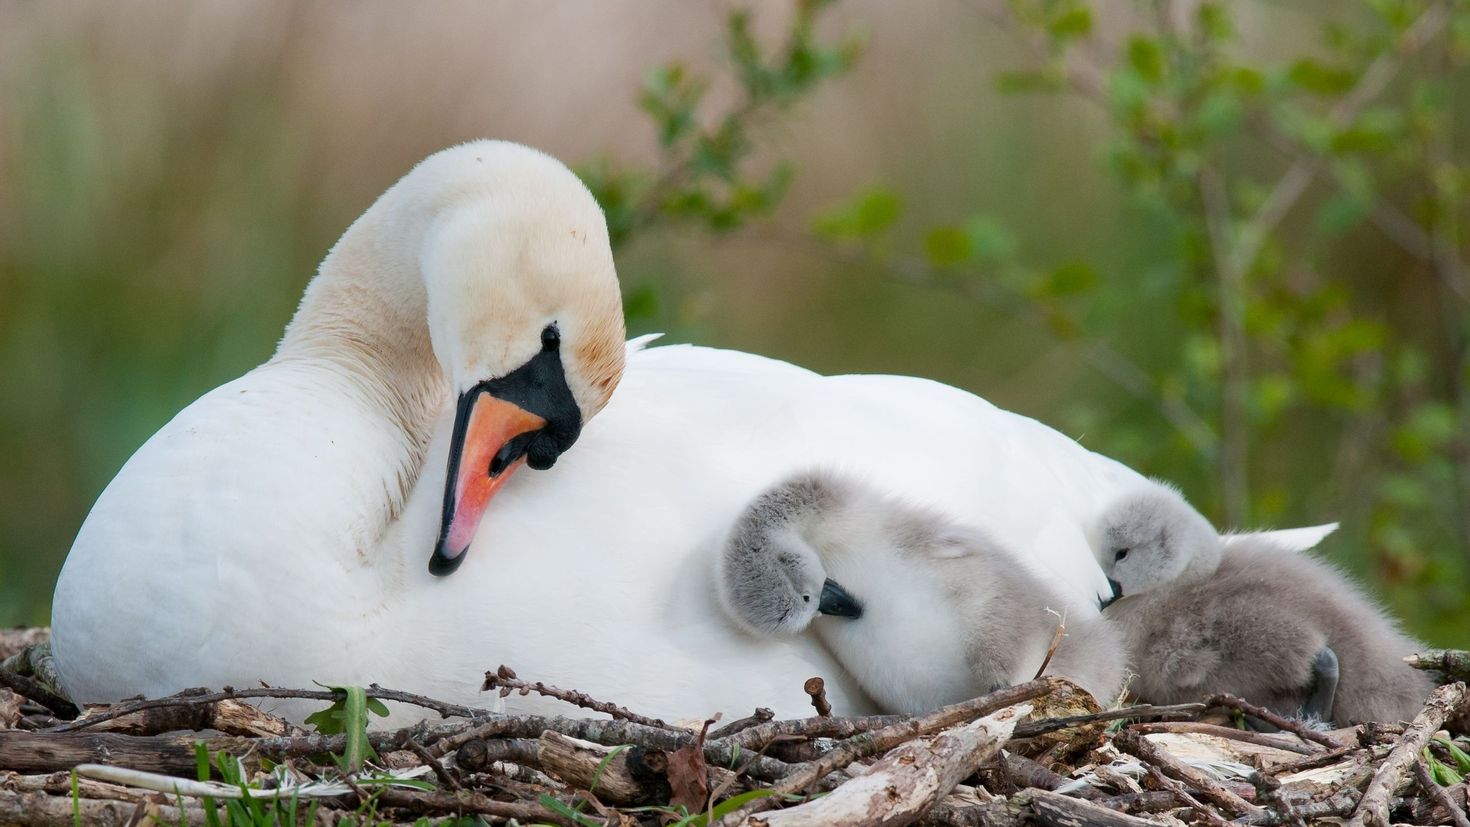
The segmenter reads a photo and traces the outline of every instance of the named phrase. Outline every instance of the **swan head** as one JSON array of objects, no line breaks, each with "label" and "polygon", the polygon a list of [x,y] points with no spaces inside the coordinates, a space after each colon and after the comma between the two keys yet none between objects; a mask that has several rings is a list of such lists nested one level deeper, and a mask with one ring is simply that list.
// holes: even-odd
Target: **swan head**
[{"label": "swan head", "polygon": [[1112,599],[1104,602],[1104,607],[1117,599],[1150,591],[1173,584],[1195,582],[1209,577],[1218,566],[1223,543],[1217,530],[1174,489],[1160,482],[1123,494],[1103,511],[1097,533],[1099,544],[1096,550],[1099,562],[1112,587]]},{"label": "swan head", "polygon": [[584,424],[606,404],[622,374],[625,348],[621,299],[603,213],[583,183],[561,163],[535,150],[500,142],[475,142],[434,155],[420,166],[438,189],[430,189],[431,209],[418,262],[425,284],[430,340],[456,400],[440,535],[428,567],[435,575],[448,575],[461,564],[492,496],[518,468],[548,469],[575,442]]},{"label": "swan head", "polygon": [[861,617],[863,606],[839,584],[828,576],[817,552],[793,531],[773,532],[758,543],[736,542],[728,546],[717,572],[719,598],[729,616],[748,631],[759,636],[801,633],[821,614],[852,618]]}]

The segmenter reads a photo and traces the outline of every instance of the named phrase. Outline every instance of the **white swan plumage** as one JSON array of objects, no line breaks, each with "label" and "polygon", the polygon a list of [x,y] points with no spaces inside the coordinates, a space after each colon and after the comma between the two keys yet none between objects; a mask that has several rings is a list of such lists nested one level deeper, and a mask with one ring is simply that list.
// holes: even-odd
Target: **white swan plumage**
[{"label": "white swan plumage", "polygon": [[[350,228],[321,266],[273,359],[189,405],[136,452],[96,502],[66,561],[53,601],[54,652],[65,691],[83,703],[168,693],[192,686],[377,683],[463,703],[490,703],[478,690],[484,671],[505,663],[536,679],[576,688],[665,716],[742,715],[758,704],[794,716],[808,708],[802,680],[824,674],[835,707],[857,713],[871,706],[816,641],[757,641],[728,624],[716,606],[708,556],[747,500],[795,470],[818,465],[860,475],[985,529],[1091,612],[1106,587],[1084,529],[1112,495],[1142,478],[1045,426],[936,381],[890,376],[822,376],[780,361],[697,346],[624,347],[615,276],[601,211],[577,178],[549,156],[514,144],[480,141],[441,151],[412,170]],[[455,422],[498,393],[549,422],[537,379],[507,395],[497,383],[559,346],[565,358],[565,391],[557,404],[585,423],[575,445],[528,447],[513,440],[542,433],[507,424],[476,462],[520,444],[518,461],[544,448],[556,467],[517,472],[486,505],[460,489],[486,484],[480,465],[461,467],[465,481],[446,488],[451,450],[472,451]],[[565,711],[558,702],[514,695],[512,709]],[[451,532],[448,524],[481,505],[485,520]],[[440,575],[426,569],[433,550]]]}]

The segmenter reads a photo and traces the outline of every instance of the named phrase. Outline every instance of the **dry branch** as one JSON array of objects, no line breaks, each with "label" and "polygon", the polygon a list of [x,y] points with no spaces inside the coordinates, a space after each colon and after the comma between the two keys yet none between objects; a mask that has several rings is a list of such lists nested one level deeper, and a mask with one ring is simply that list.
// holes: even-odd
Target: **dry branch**
[{"label": "dry branch", "polygon": [[1439,687],[1431,694],[1425,706],[1406,729],[1387,758],[1375,773],[1349,823],[1350,827],[1388,827],[1390,801],[1396,788],[1404,779],[1434,734],[1449,717],[1463,713],[1467,703],[1467,688],[1465,683],[1459,682]]},{"label": "dry branch", "polygon": [[481,690],[486,691],[498,689],[502,698],[508,696],[511,691],[518,691],[523,695],[533,692],[578,706],[607,714],[614,718],[657,728],[671,728],[665,721],[642,716],[616,704],[600,701],[580,691],[562,689],[540,682],[528,682],[520,680],[514,671],[502,664],[495,672],[486,671]]},{"label": "dry branch", "polygon": [[858,827],[885,824],[904,824],[913,821],[999,750],[1009,738],[1017,719],[1031,708],[1022,704],[928,738],[916,739],[902,745],[858,775],[822,798],[777,812],[749,816],[744,823],[750,827],[826,827],[831,824]]},{"label": "dry branch", "polygon": [[1432,650],[1428,652],[1412,654],[1404,659],[1411,667],[1422,670],[1442,672],[1450,681],[1470,681],[1470,651],[1462,650]]},{"label": "dry branch", "polygon": [[1212,803],[1240,816],[1256,813],[1259,809],[1211,778],[1187,765],[1150,741],[1141,734],[1130,729],[1119,732],[1112,742],[1115,747],[1133,755],[1148,765],[1158,768],[1164,775],[1187,784],[1199,792]]}]

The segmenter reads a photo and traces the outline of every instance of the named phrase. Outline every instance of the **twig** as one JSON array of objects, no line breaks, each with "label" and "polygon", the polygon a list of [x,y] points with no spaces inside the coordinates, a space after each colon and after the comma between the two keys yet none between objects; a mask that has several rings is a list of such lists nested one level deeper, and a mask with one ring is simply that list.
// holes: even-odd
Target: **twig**
[{"label": "twig", "polygon": [[499,689],[501,697],[509,695],[511,691],[517,690],[523,695],[533,692],[581,707],[604,713],[616,718],[651,727],[670,729],[670,725],[661,720],[640,715],[613,703],[599,701],[584,693],[574,690],[565,690],[539,682],[530,683],[519,679],[514,671],[502,664],[495,672],[486,671],[482,691]]},{"label": "twig", "polygon": [[1162,788],[1173,794],[1179,803],[1193,810],[1206,822],[1216,827],[1227,827],[1231,823],[1193,796],[1183,783],[1167,776],[1160,768],[1145,761],[1145,769],[1150,778]]},{"label": "twig", "polygon": [[1188,721],[1184,722],[1164,722],[1135,724],[1129,728],[1141,734],[1172,733],[1195,733],[1303,755],[1315,755],[1323,752],[1300,742],[1290,736],[1268,734],[1199,722]]},{"label": "twig", "polygon": [[820,677],[814,676],[806,681],[803,688],[805,693],[810,697],[812,705],[819,717],[828,718],[832,717],[832,708],[826,697],[824,680]]},{"label": "twig", "polygon": [[1032,679],[1039,679],[1045,672],[1066,634],[1066,621],[1064,615],[1057,614],[1058,623],[1052,639],[1049,644],[1042,662]]},{"label": "twig", "polygon": [[1069,728],[1098,722],[1139,718],[1189,716],[1203,711],[1208,707],[1201,703],[1185,703],[1173,705],[1160,705],[1144,704],[1072,716],[1026,721],[1017,726],[1012,737],[1016,739],[1030,738]]},{"label": "twig", "polygon": [[1434,781],[1423,759],[1414,761],[1413,766],[1413,771],[1416,782],[1427,795],[1445,809],[1456,827],[1470,827],[1470,821],[1467,817],[1464,808],[1454,802],[1444,788]]},{"label": "twig", "polygon": [[[322,700],[335,701],[343,698],[343,693],[335,690],[284,689],[271,687],[244,689],[225,687],[222,691],[211,693],[204,689],[191,689],[165,698],[124,701],[53,729],[54,732],[68,732],[84,729],[140,711],[173,706],[195,706],[216,703],[220,701],[257,698]],[[442,717],[485,718],[493,715],[492,711],[443,702],[417,694],[382,688],[374,684],[365,689],[366,697],[403,703],[437,711]]]},{"label": "twig", "polygon": [[405,733],[399,743],[417,756],[430,768],[443,784],[451,790],[462,790],[463,786],[457,777],[422,745],[410,735]]},{"label": "twig", "polygon": [[1446,650],[1433,650],[1408,656],[1403,659],[1413,668],[1428,671],[1440,671],[1452,680],[1470,680],[1470,651],[1448,649]]},{"label": "twig", "polygon": [[1315,730],[1298,720],[1289,719],[1267,709],[1250,703],[1236,696],[1222,693],[1210,696],[1204,701],[1207,705],[1228,708],[1259,719],[1271,725],[1294,734],[1303,739],[1331,749],[1336,749],[1344,745],[1325,733]]},{"label": "twig", "polygon": [[764,724],[773,720],[775,716],[773,710],[761,706],[750,716],[733,721],[710,732],[708,736],[709,740],[713,741],[722,739],[760,724]]},{"label": "twig", "polygon": [[1146,764],[1155,766],[1172,778],[1185,782],[1198,791],[1212,803],[1238,815],[1247,815],[1255,812],[1259,809],[1211,778],[1185,764],[1131,728],[1120,732],[1113,738],[1113,746],[1138,758]]},{"label": "twig", "polygon": [[380,806],[404,808],[416,812],[426,813],[439,812],[474,813],[530,823],[548,823],[576,827],[575,823],[538,804],[519,802],[501,802],[479,793],[462,791],[453,794],[447,793],[397,789],[384,789],[378,796],[377,801]]},{"label": "twig", "polygon": [[59,717],[69,719],[76,717],[79,711],[77,707],[68,700],[58,695],[33,678],[16,673],[8,669],[0,668],[0,685],[10,689],[44,706]]},{"label": "twig", "polygon": [[923,716],[904,720],[875,731],[853,736],[817,760],[798,766],[773,787],[777,795],[755,801],[743,813],[747,814],[764,811],[775,805],[780,796],[805,792],[827,775],[865,757],[884,751],[921,735],[930,734],[962,722],[986,716],[1006,707],[1021,703],[1051,692],[1064,684],[1056,679],[1043,679],[1000,690],[978,698],[945,707]]},{"label": "twig", "polygon": [[1307,827],[1303,817],[1298,813],[1285,793],[1279,780],[1259,770],[1250,775],[1248,779],[1256,789],[1256,800],[1264,803],[1277,815],[1277,824],[1287,824],[1293,827]]},{"label": "twig", "polygon": [[1464,710],[1467,699],[1466,683],[1459,682],[1439,687],[1430,696],[1424,707],[1398,740],[1386,760],[1380,765],[1364,793],[1357,809],[1348,824],[1352,827],[1389,827],[1389,806],[1393,791],[1410,770],[1433,735],[1447,719]]}]

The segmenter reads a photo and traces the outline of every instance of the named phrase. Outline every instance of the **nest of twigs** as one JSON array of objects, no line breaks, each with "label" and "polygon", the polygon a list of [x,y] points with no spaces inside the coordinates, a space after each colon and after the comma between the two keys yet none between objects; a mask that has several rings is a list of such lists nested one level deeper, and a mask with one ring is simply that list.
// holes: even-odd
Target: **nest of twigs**
[{"label": "nest of twigs", "polygon": [[[584,825],[991,825],[1308,824],[1452,824],[1468,826],[1463,725],[1470,716],[1470,694],[1462,681],[1439,687],[1413,722],[1376,723],[1330,732],[1315,731],[1229,695],[1168,707],[1142,705],[1106,710],[1066,680],[1043,678],[919,716],[834,717],[815,678],[807,684],[817,716],[778,722],[767,709],[735,721],[710,720],[697,727],[672,725],[572,691],[523,680],[505,666],[486,674],[486,693],[539,693],[600,713],[596,718],[501,714],[377,687],[358,688],[201,690],[78,711],[24,671],[24,655],[0,667],[0,699],[0,824],[275,824],[476,823]],[[314,699],[324,704],[313,734],[248,702],[260,698]],[[364,725],[383,701],[423,707],[439,717],[398,730],[367,730]],[[29,630],[0,637],[0,658],[44,637]],[[1237,727],[1246,718],[1281,728],[1269,734]]]}]

